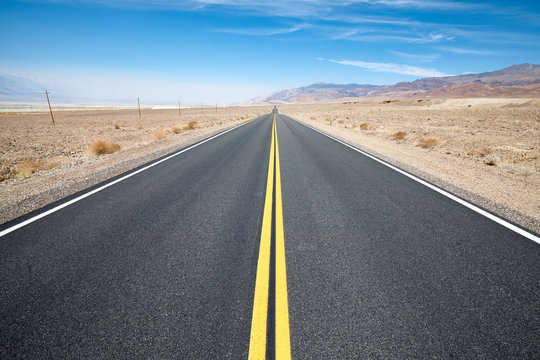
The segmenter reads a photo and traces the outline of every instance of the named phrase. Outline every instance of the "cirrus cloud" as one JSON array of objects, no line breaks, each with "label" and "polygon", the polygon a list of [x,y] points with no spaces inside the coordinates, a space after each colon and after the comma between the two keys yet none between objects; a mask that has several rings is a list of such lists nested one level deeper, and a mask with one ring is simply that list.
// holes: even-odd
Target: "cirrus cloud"
[{"label": "cirrus cloud", "polygon": [[356,60],[336,60],[328,59],[329,62],[345,65],[348,65],[363,68],[375,72],[384,72],[404,75],[424,77],[438,77],[449,76],[449,75],[434,69],[422,68],[403,64],[387,63],[368,62]]}]

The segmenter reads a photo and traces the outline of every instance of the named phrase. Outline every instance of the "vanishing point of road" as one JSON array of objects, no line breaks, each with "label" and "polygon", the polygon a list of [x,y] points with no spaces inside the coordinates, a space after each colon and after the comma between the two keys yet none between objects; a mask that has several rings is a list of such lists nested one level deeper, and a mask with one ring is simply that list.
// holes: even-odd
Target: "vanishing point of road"
[{"label": "vanishing point of road", "polygon": [[235,359],[409,359],[418,358],[497,359],[540,358],[540,247],[535,234],[523,235],[392,168],[275,111],[146,166],[72,196],[0,227],[0,359]]}]

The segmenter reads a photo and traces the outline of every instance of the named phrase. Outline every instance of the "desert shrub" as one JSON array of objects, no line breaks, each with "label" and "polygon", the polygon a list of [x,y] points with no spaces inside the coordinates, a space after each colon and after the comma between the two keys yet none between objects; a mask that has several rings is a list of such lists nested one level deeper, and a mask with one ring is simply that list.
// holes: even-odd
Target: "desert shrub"
[{"label": "desert shrub", "polygon": [[3,165],[0,165],[0,182],[7,180],[16,174],[15,173],[15,172],[11,167]]},{"label": "desert shrub", "polygon": [[120,129],[120,125],[116,124],[114,126],[115,129]]},{"label": "desert shrub", "polygon": [[493,155],[489,155],[484,159],[483,163],[489,166],[496,166],[498,161],[498,159]]},{"label": "desert shrub", "polygon": [[21,162],[15,166],[15,176],[18,177],[28,178],[35,172],[41,170],[48,170],[58,165],[57,163],[48,163],[44,160],[25,159]]},{"label": "desert shrub", "polygon": [[177,134],[179,134],[181,132],[181,128],[176,126],[173,126],[171,129],[172,133]]},{"label": "desert shrub", "polygon": [[338,124],[344,124],[344,120],[338,120]]},{"label": "desert shrub", "polygon": [[364,123],[360,124],[360,129],[363,130],[368,130],[369,128],[369,124],[367,123]]},{"label": "desert shrub", "polygon": [[118,144],[100,140],[96,140],[90,145],[90,149],[93,154],[95,155],[110,154],[120,150],[120,145]]},{"label": "desert shrub", "polygon": [[191,130],[196,128],[197,126],[197,121],[193,120],[192,120],[190,121],[189,121],[188,125],[187,125],[182,129],[187,130]]},{"label": "desert shrub", "polygon": [[395,140],[402,140],[406,138],[407,133],[403,131],[398,131],[392,135],[392,139]]},{"label": "desert shrub", "polygon": [[318,119],[314,116],[310,116],[310,120],[315,120]]},{"label": "desert shrub", "polygon": [[474,152],[481,157],[484,157],[493,153],[493,150],[491,148],[487,147],[483,147],[479,149]]},{"label": "desert shrub", "polygon": [[438,144],[438,140],[435,138],[427,137],[429,138],[422,138],[418,140],[417,146],[418,146],[425,149],[431,148]]},{"label": "desert shrub", "polygon": [[163,129],[157,129],[152,132],[151,137],[152,139],[157,140],[164,138],[167,136],[167,131]]}]

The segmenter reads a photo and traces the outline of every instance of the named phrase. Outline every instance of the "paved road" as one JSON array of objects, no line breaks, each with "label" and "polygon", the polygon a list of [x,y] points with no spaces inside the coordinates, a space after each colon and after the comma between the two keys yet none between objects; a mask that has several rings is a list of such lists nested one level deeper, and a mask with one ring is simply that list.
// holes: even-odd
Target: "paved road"
[{"label": "paved road", "polygon": [[[0,358],[132,358],[239,359],[248,357],[256,281],[264,235],[262,228],[267,186],[273,191],[271,264],[280,258],[279,242],[276,250],[276,216],[279,205],[275,178],[267,175],[275,166],[272,155],[272,113],[172,158],[0,238]],[[295,359],[405,358],[538,358],[540,351],[540,246],[410,179],[282,115],[277,115],[280,172],[291,354]],[[268,355],[273,356],[275,334],[273,316],[278,317],[277,310],[268,309]],[[273,283],[268,290],[270,307],[274,306]],[[275,265],[270,265],[270,282],[276,281]]]}]

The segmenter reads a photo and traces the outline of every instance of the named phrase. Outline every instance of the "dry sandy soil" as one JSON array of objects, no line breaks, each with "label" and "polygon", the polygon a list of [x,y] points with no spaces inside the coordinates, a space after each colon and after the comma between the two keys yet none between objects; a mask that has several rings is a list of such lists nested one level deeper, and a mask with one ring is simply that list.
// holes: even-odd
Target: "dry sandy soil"
[{"label": "dry sandy soil", "polygon": [[[540,99],[471,99],[429,100],[411,99],[395,101],[381,100],[360,101],[352,99],[344,103],[297,105],[280,105],[280,112],[339,137],[483,207],[536,232],[540,233]],[[0,114],[0,179],[7,178],[0,182],[0,223],[41,207],[218,132],[271,110],[270,106],[262,107],[231,107],[217,110],[185,109],[180,117],[176,110],[145,110],[140,119],[136,110],[56,112],[56,125],[52,126],[48,113]],[[90,149],[94,140],[103,140],[120,145],[121,150],[107,155],[94,155]],[[197,121],[196,129],[182,130],[190,121]],[[181,129],[177,135],[173,131],[173,126]]]},{"label": "dry sandy soil", "polygon": [[279,111],[331,134],[395,164],[487,209],[534,231],[540,234],[540,99],[521,99],[454,99],[442,100],[404,99],[397,101],[381,100],[363,101],[353,100],[342,103],[307,105],[281,105]]},{"label": "dry sandy soil", "polygon": [[[56,112],[54,126],[48,113],[0,113],[0,224],[136,167],[207,137],[272,110],[270,106],[262,107],[234,107],[211,109],[183,109],[180,117],[177,110],[143,110],[141,119],[137,110],[81,111]],[[97,140],[109,142],[115,151],[114,143],[121,148],[113,153],[97,155],[92,151],[92,143]],[[192,129],[188,129],[190,121],[194,121]]]}]

